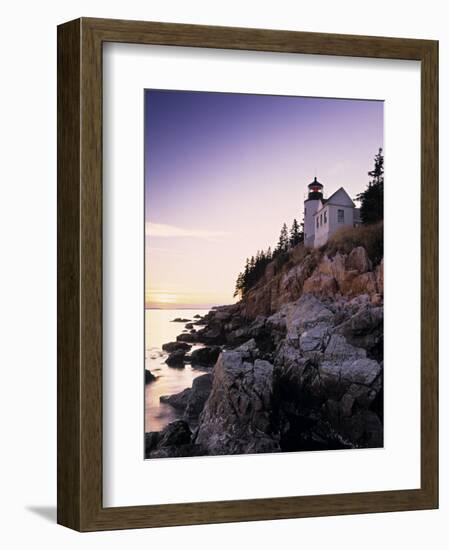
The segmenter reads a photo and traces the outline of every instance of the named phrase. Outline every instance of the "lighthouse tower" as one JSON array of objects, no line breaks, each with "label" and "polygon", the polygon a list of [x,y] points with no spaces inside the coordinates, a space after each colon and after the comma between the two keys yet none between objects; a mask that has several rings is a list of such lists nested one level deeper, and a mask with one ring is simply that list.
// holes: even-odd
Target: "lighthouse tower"
[{"label": "lighthouse tower", "polygon": [[308,193],[308,197],[304,202],[304,242],[305,246],[313,247],[314,245],[315,230],[314,223],[314,215],[318,209],[322,207],[323,193],[323,186],[315,177],[313,182],[308,185],[309,192]]}]

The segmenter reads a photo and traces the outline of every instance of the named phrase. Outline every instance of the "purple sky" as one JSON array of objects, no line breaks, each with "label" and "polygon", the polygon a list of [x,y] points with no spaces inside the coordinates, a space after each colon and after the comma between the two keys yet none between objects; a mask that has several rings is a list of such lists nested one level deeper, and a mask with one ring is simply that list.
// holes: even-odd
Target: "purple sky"
[{"label": "purple sky", "polygon": [[383,144],[383,102],[371,101],[196,92],[146,90],[145,95],[145,217],[147,225],[146,252],[146,300],[148,305],[168,307],[230,303],[236,277],[247,256],[276,243],[280,227],[285,220],[289,225],[295,216],[301,222],[306,185],[316,176],[324,185],[324,191],[327,196],[343,185],[352,197],[365,188],[368,181],[367,171],[372,168],[374,155]]}]

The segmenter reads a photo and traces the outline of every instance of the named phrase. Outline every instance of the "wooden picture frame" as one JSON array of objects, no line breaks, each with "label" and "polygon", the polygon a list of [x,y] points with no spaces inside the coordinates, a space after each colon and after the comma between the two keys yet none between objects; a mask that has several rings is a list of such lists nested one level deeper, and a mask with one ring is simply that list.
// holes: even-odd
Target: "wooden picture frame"
[{"label": "wooden picture frame", "polygon": [[[397,511],[430,509],[438,506],[438,203],[438,42],[426,40],[372,37],[129,21],[82,18],[58,26],[58,473],[58,523],[80,531],[135,528]],[[228,501],[105,508],[102,502],[102,46],[104,42],[117,42],[327,55],[412,60],[421,61],[421,202],[422,216],[421,249],[421,489]]]}]

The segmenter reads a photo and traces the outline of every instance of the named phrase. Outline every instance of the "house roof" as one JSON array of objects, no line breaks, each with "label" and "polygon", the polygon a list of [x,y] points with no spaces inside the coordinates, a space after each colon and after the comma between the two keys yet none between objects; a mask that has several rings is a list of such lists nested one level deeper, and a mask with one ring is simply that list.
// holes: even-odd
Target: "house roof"
[{"label": "house roof", "polygon": [[324,207],[330,204],[330,205],[341,206],[347,206],[349,205],[341,204],[341,202],[336,201],[335,198],[338,193],[343,192],[347,198],[350,202],[353,208],[355,208],[355,204],[350,197],[343,187],[341,187],[335,191],[331,196],[326,199],[321,199],[322,206],[314,213],[314,217],[322,211]]},{"label": "house roof", "polygon": [[355,205],[351,198],[348,194],[343,187],[341,187],[335,191],[329,198],[328,196],[327,202],[331,204],[338,204],[335,202],[333,202],[334,197],[340,192],[343,192],[349,200],[354,207],[355,207]]}]

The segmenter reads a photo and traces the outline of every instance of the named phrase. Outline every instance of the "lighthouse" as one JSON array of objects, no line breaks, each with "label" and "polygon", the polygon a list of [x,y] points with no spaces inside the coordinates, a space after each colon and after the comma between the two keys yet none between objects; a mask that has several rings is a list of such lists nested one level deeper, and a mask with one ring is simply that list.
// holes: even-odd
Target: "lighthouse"
[{"label": "lighthouse", "polygon": [[323,185],[315,178],[308,186],[308,196],[304,203],[304,242],[305,246],[314,247],[315,232],[314,219],[314,214],[321,208],[323,199]]}]

